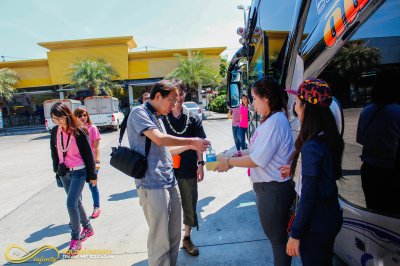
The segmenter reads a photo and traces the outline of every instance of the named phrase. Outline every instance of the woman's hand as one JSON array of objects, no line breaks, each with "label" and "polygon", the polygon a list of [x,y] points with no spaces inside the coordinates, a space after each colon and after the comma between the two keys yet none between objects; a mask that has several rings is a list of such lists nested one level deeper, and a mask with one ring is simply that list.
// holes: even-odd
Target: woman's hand
[{"label": "woman's hand", "polygon": [[286,253],[290,256],[300,256],[299,245],[300,247],[300,240],[295,239],[291,237],[290,237],[287,243],[286,249]]},{"label": "woman's hand", "polygon": [[229,158],[227,159],[222,157],[219,159],[219,163],[216,167],[214,171],[221,172],[225,172],[229,170],[231,168],[228,163]]},{"label": "woman's hand", "polygon": [[96,163],[95,165],[95,169],[98,170],[100,169],[100,163]]},{"label": "woman's hand", "polygon": [[93,187],[97,185],[97,179],[95,180],[90,180],[90,182]]},{"label": "woman's hand", "polygon": [[284,165],[278,168],[278,169],[281,173],[281,177],[284,178],[289,177],[291,176],[290,169],[290,165]]}]

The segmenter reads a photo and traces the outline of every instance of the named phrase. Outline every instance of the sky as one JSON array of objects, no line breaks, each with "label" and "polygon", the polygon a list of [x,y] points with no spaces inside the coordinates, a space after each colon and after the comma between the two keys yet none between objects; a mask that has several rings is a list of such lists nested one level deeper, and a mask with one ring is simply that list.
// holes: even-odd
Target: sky
[{"label": "sky", "polygon": [[138,46],[134,51],[151,50],[188,48],[211,47],[228,47],[224,53],[230,57],[241,47],[238,41],[240,37],[236,33],[237,28],[243,26],[244,22],[243,10],[237,9],[237,5],[250,5],[252,0],[117,0],[0,0],[0,56],[4,56],[6,61],[11,61],[29,59],[45,59],[47,50],[36,43],[43,42],[123,36],[133,36]]}]

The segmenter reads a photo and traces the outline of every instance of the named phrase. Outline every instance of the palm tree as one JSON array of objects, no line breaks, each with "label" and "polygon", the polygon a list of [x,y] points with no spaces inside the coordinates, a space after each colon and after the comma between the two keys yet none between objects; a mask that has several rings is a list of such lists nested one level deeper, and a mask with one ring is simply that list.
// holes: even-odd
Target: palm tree
[{"label": "palm tree", "polygon": [[111,64],[102,59],[92,60],[85,59],[87,60],[82,60],[76,63],[71,66],[72,71],[69,74],[72,83],[68,86],[73,87],[77,90],[82,89],[88,89],[92,95],[97,96],[100,92],[100,90],[104,91],[107,95],[113,95],[115,89],[120,90],[121,88],[118,84],[112,81],[112,78],[118,76]]},{"label": "palm tree", "polygon": [[220,83],[221,79],[219,72],[213,69],[208,61],[202,56],[200,52],[196,52],[188,51],[188,56],[176,55],[179,60],[179,64],[171,73],[167,75],[167,78],[177,78],[183,81],[183,82],[188,88],[188,92],[198,91],[198,97],[199,103],[201,100],[201,87],[207,85],[212,86],[216,86]]},{"label": "palm tree", "polygon": [[379,64],[381,56],[380,55],[380,49],[372,47],[368,47],[361,41],[355,41],[350,43],[346,46],[341,48],[341,49],[332,61],[334,66],[338,71],[340,76],[341,76],[350,82],[350,88],[354,90],[356,99],[358,99],[358,83],[357,81],[363,72],[370,70],[377,66]]},{"label": "palm tree", "polygon": [[16,89],[15,86],[17,83],[19,79],[16,72],[8,68],[2,68],[4,69],[0,69],[0,97],[4,97],[7,100],[11,100]]}]

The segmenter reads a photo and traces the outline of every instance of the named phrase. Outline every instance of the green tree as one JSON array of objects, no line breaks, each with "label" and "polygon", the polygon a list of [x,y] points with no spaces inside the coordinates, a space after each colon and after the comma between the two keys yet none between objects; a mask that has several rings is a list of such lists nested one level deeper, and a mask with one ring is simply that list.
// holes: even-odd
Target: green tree
[{"label": "green tree", "polygon": [[92,60],[85,59],[87,60],[82,60],[76,63],[71,66],[72,71],[69,74],[72,83],[68,86],[73,87],[77,90],[82,89],[88,89],[91,93],[91,95],[97,96],[101,90],[105,92],[105,94],[113,96],[116,92],[121,90],[120,86],[111,79],[114,77],[118,77],[117,73],[114,69],[111,64],[102,59]]},{"label": "green tree", "polygon": [[181,79],[188,88],[188,92],[193,92],[197,90],[199,101],[201,98],[201,90],[202,86],[209,86],[214,87],[218,85],[221,81],[221,77],[218,71],[214,70],[210,64],[208,60],[204,59],[200,52],[196,52],[188,51],[188,56],[176,55],[179,60],[179,64],[171,73],[167,75],[167,78],[176,78]]},{"label": "green tree", "polygon": [[4,68],[0,69],[0,97],[4,97],[7,100],[11,100],[16,89],[15,86],[18,83],[19,79],[16,72],[8,68]]},{"label": "green tree", "polygon": [[361,75],[364,72],[372,69],[378,65],[381,57],[379,48],[368,47],[361,41],[354,41],[343,47],[339,51],[332,61],[333,67],[337,69],[339,74],[350,83],[350,86],[354,91],[358,100],[358,79]]}]

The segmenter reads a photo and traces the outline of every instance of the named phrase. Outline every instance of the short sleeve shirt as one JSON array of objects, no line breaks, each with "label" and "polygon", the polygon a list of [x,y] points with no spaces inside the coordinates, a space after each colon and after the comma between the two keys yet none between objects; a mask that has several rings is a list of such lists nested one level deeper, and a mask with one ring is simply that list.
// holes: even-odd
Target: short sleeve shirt
[{"label": "short sleeve shirt", "polygon": [[282,112],[277,112],[270,117],[264,122],[258,126],[250,141],[249,149],[250,153],[250,159],[259,166],[250,169],[250,177],[253,183],[264,182],[269,182],[273,181],[282,182],[289,180],[289,178],[281,178],[280,172],[278,169],[280,166],[289,164],[290,158],[294,149],[291,131],[288,119]]},{"label": "short sleeve shirt", "polygon": [[[194,115],[190,114],[187,128],[184,132],[188,117],[186,113],[182,113],[179,118],[175,118],[171,112],[163,119],[166,130],[168,134],[179,137],[197,137],[205,139],[206,135],[202,126],[202,121]],[[175,174],[177,178],[195,178],[197,170],[197,152],[193,150],[188,150],[180,154],[181,157],[180,168],[175,169]],[[182,133],[178,134],[174,132]],[[171,129],[173,126],[174,130]]]},{"label": "short sleeve shirt", "polygon": [[[61,127],[58,128],[57,137],[57,150],[60,163],[63,162],[65,163],[66,167],[71,168],[84,165],[84,162],[82,158],[76,142],[76,139],[71,132],[70,137],[69,146],[67,142],[68,140],[68,134],[61,130]],[[69,147],[67,151],[66,152],[65,161],[63,157],[62,147],[66,148]],[[61,133],[62,135],[62,141],[61,138]]]},{"label": "short sleeve shirt", "polygon": [[96,155],[95,152],[94,142],[101,139],[101,137],[100,133],[98,129],[95,125],[90,125],[87,127],[89,135],[89,140],[93,155],[95,156]]},{"label": "short sleeve shirt", "polygon": [[[135,179],[135,181],[137,188],[154,189],[159,189],[168,188],[177,185],[176,178],[174,177],[172,157],[167,147],[159,146],[152,142],[147,159],[148,163],[148,167],[146,171],[144,179]],[[131,149],[133,149],[142,154],[145,155],[145,148],[146,138],[143,133],[148,130],[155,129],[159,129],[160,131],[166,133],[165,128],[160,118],[156,116],[155,112],[150,103],[133,108],[130,113],[127,124],[127,129],[128,141]]]}]

